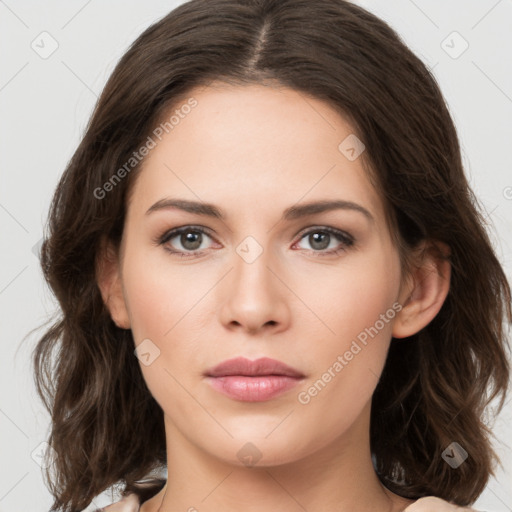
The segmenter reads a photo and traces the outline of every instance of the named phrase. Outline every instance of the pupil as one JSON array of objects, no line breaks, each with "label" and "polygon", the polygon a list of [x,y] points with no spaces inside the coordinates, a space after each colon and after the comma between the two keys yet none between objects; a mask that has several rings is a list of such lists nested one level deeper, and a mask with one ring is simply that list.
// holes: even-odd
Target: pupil
[{"label": "pupil", "polygon": [[[184,247],[190,250],[197,250],[200,246],[201,244],[200,233],[196,232],[193,232],[189,231],[189,232],[182,234],[182,239],[181,241]],[[192,246],[188,245],[192,243]],[[193,239],[196,238],[196,240]]]},{"label": "pupil", "polygon": [[[324,249],[329,246],[328,240],[329,234],[323,233],[325,234],[319,233],[315,233],[309,236],[312,238],[312,244],[311,242],[312,247],[319,249]],[[316,245],[317,244],[319,239],[320,239],[320,246]],[[324,237],[324,239],[323,244],[321,238]]]}]

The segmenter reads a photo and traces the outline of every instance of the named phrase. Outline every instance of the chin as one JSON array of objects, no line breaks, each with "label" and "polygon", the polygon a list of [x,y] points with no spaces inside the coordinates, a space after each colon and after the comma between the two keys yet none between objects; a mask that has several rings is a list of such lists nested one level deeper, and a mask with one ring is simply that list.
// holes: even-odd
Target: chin
[{"label": "chin", "polygon": [[273,467],[293,463],[320,448],[311,444],[308,448],[304,443],[304,438],[297,439],[296,442],[284,429],[280,437],[274,432],[268,435],[269,430],[265,430],[265,434],[254,435],[254,429],[252,429],[244,435],[241,431],[235,436],[221,446],[217,443],[211,443],[217,447],[212,454],[227,463],[240,467],[256,468]]}]

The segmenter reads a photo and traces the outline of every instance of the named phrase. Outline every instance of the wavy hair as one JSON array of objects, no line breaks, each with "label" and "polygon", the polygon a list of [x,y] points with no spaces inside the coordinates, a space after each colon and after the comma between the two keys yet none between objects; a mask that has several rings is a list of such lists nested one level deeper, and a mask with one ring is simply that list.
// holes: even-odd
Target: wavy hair
[{"label": "wavy hair", "polygon": [[[405,339],[392,339],[386,364],[372,401],[370,439],[376,472],[384,485],[399,495],[415,499],[431,494],[465,507],[475,501],[484,488],[498,458],[492,448],[492,435],[483,415],[491,400],[497,399],[500,410],[506,397],[509,374],[507,326],[512,320],[510,286],[486,232],[485,212],[470,188],[464,173],[457,133],[440,89],[432,73],[389,25],[361,7],[342,0],[190,0],[144,30],[121,58],[102,91],[78,148],[67,165],[53,197],[41,257],[44,276],[61,306],[57,317],[38,342],[32,354],[37,390],[52,418],[48,442],[57,456],[45,474],[54,498],[52,510],[73,511],[84,509],[102,491],[120,485],[123,493],[135,491],[143,501],[160,490],[166,481],[158,477],[149,487],[141,482],[167,465],[163,412],[146,387],[135,351],[131,331],[118,328],[111,319],[97,285],[97,263],[103,240],[110,239],[117,247],[122,237],[127,200],[141,164],[113,183],[112,176],[134,155],[161,120],[195,87],[207,85],[216,79],[233,84],[277,84],[325,101],[349,121],[367,149],[362,156],[369,177],[383,199],[392,235],[406,272],[413,249],[423,240],[438,240],[450,246],[451,289],[438,315],[422,331]],[[470,457],[455,471],[440,456],[453,440],[461,444]]]}]

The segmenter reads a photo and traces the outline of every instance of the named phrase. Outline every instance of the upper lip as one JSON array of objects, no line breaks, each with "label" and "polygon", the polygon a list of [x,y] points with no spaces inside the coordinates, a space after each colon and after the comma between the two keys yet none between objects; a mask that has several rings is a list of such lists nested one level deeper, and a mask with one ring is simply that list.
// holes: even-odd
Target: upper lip
[{"label": "upper lip", "polygon": [[206,372],[206,376],[217,377],[238,375],[245,376],[259,376],[278,375],[299,378],[305,377],[301,372],[277,360],[265,357],[254,360],[250,360],[243,357],[236,357],[222,362]]}]

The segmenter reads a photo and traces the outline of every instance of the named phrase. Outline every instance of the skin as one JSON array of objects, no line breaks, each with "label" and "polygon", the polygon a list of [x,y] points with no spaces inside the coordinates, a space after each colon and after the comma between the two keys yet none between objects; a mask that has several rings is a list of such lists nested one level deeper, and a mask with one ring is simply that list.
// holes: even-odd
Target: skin
[{"label": "skin", "polygon": [[[120,252],[107,244],[100,259],[98,284],[116,325],[132,330],[136,347],[147,338],[161,351],[158,357],[141,369],[150,391],[164,411],[169,481],[161,492],[142,505],[141,512],[199,511],[203,512],[332,511],[402,511],[411,503],[382,487],[373,469],[369,445],[370,401],[384,365],[391,338],[410,336],[428,324],[440,309],[449,289],[450,264],[438,260],[428,251],[413,274],[401,282],[401,264],[385,221],[383,202],[366,177],[360,157],[351,162],[337,147],[354,129],[326,103],[290,89],[258,85],[240,86],[217,83],[189,92],[199,104],[149,152],[130,196]],[[306,377],[297,387],[274,399],[261,403],[235,401],[210,388],[203,375],[206,369],[235,356],[275,358],[301,371]],[[298,402],[298,392],[308,390],[350,346],[357,335],[375,323],[396,302],[403,307],[335,377],[305,405]],[[298,203],[339,198],[359,204],[372,213],[372,222],[358,211],[337,209],[292,220],[280,220],[285,209]],[[154,203],[168,197],[213,203],[225,213],[225,220],[168,208],[146,213]],[[208,228],[199,247],[203,254],[183,257],[169,252],[165,247],[187,253],[185,237],[175,236],[163,246],[154,241],[164,233],[181,225]],[[356,241],[348,247],[331,235],[325,250],[308,235],[327,226],[349,233]],[[236,250],[248,235],[264,252],[249,264]],[[236,453],[250,441],[262,456],[253,468],[246,466]],[[331,248],[342,248],[338,254],[324,255]]]}]

